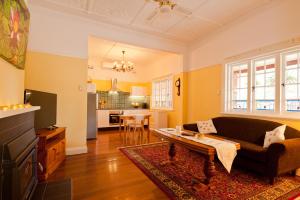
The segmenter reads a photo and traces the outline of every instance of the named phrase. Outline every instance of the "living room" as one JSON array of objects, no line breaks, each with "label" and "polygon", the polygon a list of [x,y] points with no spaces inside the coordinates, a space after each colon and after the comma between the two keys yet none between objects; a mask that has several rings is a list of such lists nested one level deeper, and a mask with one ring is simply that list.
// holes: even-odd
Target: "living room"
[{"label": "living room", "polygon": [[[296,174],[300,164],[298,156],[300,121],[300,72],[299,67],[300,47],[300,29],[298,25],[300,1],[296,0],[215,1],[193,0],[102,1],[6,0],[0,2],[1,25],[0,62],[0,121],[1,133],[10,138],[0,143],[5,149],[9,149],[8,142],[18,138],[23,130],[26,137],[32,139],[30,146],[33,150],[37,142],[34,130],[32,118],[34,113],[41,108],[24,103],[24,89],[56,94],[56,123],[51,125],[67,128],[63,131],[66,156],[49,176],[48,180],[39,181],[35,175],[27,193],[14,196],[17,186],[0,190],[4,199],[33,198],[34,192],[48,184],[55,188],[59,182],[63,192],[52,198],[61,199],[281,199],[297,199],[300,195],[300,181]],[[148,124],[150,135],[145,144],[135,145],[131,148],[124,144],[120,136],[132,133],[121,129],[108,130],[104,135],[99,129],[98,140],[87,141],[87,83],[97,83],[96,79],[106,79],[98,87],[107,89],[111,87],[110,79],[115,77],[95,73],[89,62],[90,38],[137,48],[141,51],[150,51],[179,55],[179,70],[174,70],[173,64],[162,63],[155,76],[150,65],[138,81],[133,78],[120,78],[122,72],[113,71],[119,78],[121,88],[123,81],[144,83],[148,91],[150,116]],[[155,108],[153,102],[153,84],[158,77],[172,76],[171,87],[170,109]],[[228,166],[228,162],[223,163],[216,144],[204,144],[209,136],[204,136],[205,130],[201,130],[201,122],[209,123],[218,138],[224,135],[226,145],[233,147],[236,155]],[[167,125],[160,127],[155,126],[155,110],[167,111]],[[279,140],[264,147],[268,133],[272,131],[284,135]],[[154,172],[142,166],[137,157],[142,157],[152,164],[159,173]],[[33,174],[41,172],[43,167],[33,162]],[[136,59],[128,49],[124,57],[131,60]],[[2,170],[14,169],[1,163]],[[117,59],[122,61],[122,51]],[[200,147],[205,150],[204,159]],[[56,193],[48,190],[47,195]],[[10,178],[5,175],[3,181]]]}]

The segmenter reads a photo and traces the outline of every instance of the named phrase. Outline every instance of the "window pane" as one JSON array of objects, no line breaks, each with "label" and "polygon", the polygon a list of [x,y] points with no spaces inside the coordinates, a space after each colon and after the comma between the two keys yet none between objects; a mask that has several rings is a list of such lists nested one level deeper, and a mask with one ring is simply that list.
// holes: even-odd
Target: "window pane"
[{"label": "window pane", "polygon": [[237,110],[246,110],[247,108],[247,101],[245,100],[236,100],[238,101],[233,101],[232,104],[232,109]]},{"label": "window pane", "polygon": [[256,88],[255,93],[255,99],[261,99],[259,100],[264,99],[264,88],[262,87],[258,88]]},{"label": "window pane", "polygon": [[239,64],[241,65],[236,65],[232,66],[230,71],[231,73],[231,77],[229,80],[231,83],[231,109],[238,110],[243,110],[247,109],[248,89],[248,65],[246,64]]},{"label": "window pane", "polygon": [[285,94],[285,110],[289,112],[300,112],[300,89],[299,85],[300,79],[300,68],[299,61],[300,51],[296,52],[290,53],[284,56],[284,60],[285,60],[284,64],[285,74],[285,88],[284,86]]},{"label": "window pane", "polygon": [[275,73],[267,73],[266,76],[266,86],[275,86]]},{"label": "window pane", "polygon": [[256,103],[256,110],[267,110],[271,111],[274,110],[274,105],[275,105],[273,100],[257,100]]},{"label": "window pane", "polygon": [[275,87],[266,87],[265,90],[265,99],[272,100],[276,99],[275,98]]},{"label": "window pane", "polygon": [[239,92],[239,100],[247,100],[248,92],[248,90],[246,89],[240,89]]},{"label": "window pane", "polygon": [[238,95],[239,97],[238,93],[238,90],[233,90],[232,93],[232,100],[238,100]]},{"label": "window pane", "polygon": [[300,100],[287,100],[286,103],[286,110],[290,112],[300,112]]},{"label": "window pane", "polygon": [[256,75],[256,86],[264,86],[265,84],[265,75],[263,74],[258,74],[260,75]]},{"label": "window pane", "polygon": [[294,100],[298,98],[297,89],[297,85],[287,85],[286,84],[285,91],[286,100]]},{"label": "window pane", "polygon": [[238,87],[243,88],[247,88],[248,86],[248,77],[241,77],[240,82],[240,86]]},{"label": "window pane", "polygon": [[295,69],[288,69],[290,70],[286,70],[285,76],[285,80],[286,84],[293,84],[297,83],[297,76],[298,78],[297,71],[299,70]]},{"label": "window pane", "polygon": [[262,61],[255,61],[255,67],[257,68],[263,66],[264,66],[264,60],[260,60]]},{"label": "window pane", "polygon": [[160,80],[156,81],[153,81],[152,85],[153,87],[152,92],[152,101],[153,105],[151,105],[155,108],[171,108],[172,106],[172,78],[168,78]]},{"label": "window pane", "polygon": [[273,57],[274,58],[270,58],[259,60],[254,62],[255,66],[255,109],[258,110],[274,110],[275,104],[275,81],[276,83],[275,76],[275,66],[276,68],[275,58]]},{"label": "window pane", "polygon": [[267,59],[265,62],[266,73],[267,72],[275,72],[275,58],[270,58],[272,59]]},{"label": "window pane", "polygon": [[286,64],[286,69],[292,69],[297,68],[298,64],[298,58],[297,53],[291,53],[293,54],[289,54],[285,56]]}]

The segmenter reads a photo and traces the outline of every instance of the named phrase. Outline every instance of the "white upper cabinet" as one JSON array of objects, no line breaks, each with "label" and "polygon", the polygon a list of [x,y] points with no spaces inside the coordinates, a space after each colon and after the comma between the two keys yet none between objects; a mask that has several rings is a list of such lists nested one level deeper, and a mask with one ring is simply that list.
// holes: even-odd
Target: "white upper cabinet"
[{"label": "white upper cabinet", "polygon": [[146,88],[141,86],[132,86],[131,89],[131,96],[144,96],[148,95],[146,93]]}]

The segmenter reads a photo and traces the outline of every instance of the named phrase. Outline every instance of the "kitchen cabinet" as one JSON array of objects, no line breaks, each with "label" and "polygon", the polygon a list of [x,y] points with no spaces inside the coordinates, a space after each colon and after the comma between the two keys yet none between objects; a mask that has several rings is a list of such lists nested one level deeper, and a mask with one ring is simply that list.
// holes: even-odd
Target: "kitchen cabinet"
[{"label": "kitchen cabinet", "polygon": [[98,122],[97,123],[97,127],[100,128],[109,127],[109,110],[97,110],[97,118]]},{"label": "kitchen cabinet", "polygon": [[141,86],[132,86],[131,89],[131,96],[144,96],[148,95],[146,93],[146,88]]},{"label": "kitchen cabinet", "polygon": [[[97,110],[97,127],[99,128],[103,128],[115,126],[117,125],[110,125],[109,121],[110,113],[111,111],[115,111],[117,110]],[[123,114],[125,115],[142,114],[151,114],[150,110],[148,109],[134,109],[130,110],[123,110]],[[148,125],[148,121],[145,121],[145,125]],[[121,109],[120,111],[122,111]]]}]

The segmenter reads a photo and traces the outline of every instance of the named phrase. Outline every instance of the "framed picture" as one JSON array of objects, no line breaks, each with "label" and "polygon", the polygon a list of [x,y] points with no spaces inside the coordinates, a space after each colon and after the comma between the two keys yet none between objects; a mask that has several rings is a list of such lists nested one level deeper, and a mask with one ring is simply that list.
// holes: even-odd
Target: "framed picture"
[{"label": "framed picture", "polygon": [[29,26],[30,16],[29,11],[26,4],[23,0],[0,0],[0,57],[7,61],[15,66],[20,69],[24,69],[26,56],[26,52],[28,39]]}]

